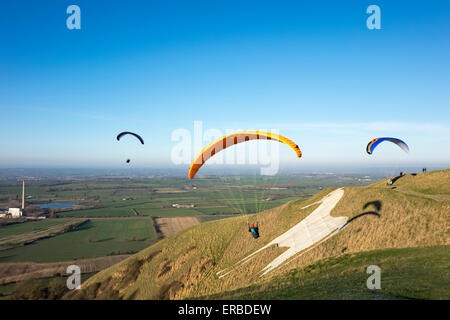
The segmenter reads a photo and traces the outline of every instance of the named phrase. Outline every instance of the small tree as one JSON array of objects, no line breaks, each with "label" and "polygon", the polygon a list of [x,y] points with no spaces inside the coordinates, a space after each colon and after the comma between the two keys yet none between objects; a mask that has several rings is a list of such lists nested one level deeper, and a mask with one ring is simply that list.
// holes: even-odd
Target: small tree
[{"label": "small tree", "polygon": [[48,286],[48,295],[47,299],[54,300],[60,299],[62,298],[64,294],[68,292],[68,289],[65,282],[65,278],[59,277],[61,278],[56,278],[51,281]]}]

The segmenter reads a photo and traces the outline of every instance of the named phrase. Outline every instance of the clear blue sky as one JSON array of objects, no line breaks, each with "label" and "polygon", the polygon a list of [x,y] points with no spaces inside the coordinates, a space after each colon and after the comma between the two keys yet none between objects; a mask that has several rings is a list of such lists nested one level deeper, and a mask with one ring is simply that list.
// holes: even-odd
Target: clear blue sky
[{"label": "clear blue sky", "polygon": [[[17,0],[0,2],[0,106],[1,118],[0,167],[120,167],[128,156],[136,167],[171,166],[170,155],[175,142],[170,139],[174,129],[183,128],[192,131],[195,120],[202,121],[204,129],[276,129],[298,143],[304,154],[302,165],[327,167],[332,164],[372,166],[379,164],[450,164],[450,1],[210,1],[80,1],[31,1]],[[411,153],[407,155],[393,145],[381,147],[376,157],[369,157],[364,150],[368,140],[379,136],[395,136],[403,139],[410,145]],[[66,9],[72,3],[81,7],[81,30],[68,30],[66,26]],[[368,30],[366,9],[371,3],[381,7],[381,30]],[[115,142],[115,135],[124,129],[140,133],[146,141],[144,148],[130,140]],[[282,149],[286,159],[292,157],[288,150]],[[288,165],[301,165],[293,159]]]}]

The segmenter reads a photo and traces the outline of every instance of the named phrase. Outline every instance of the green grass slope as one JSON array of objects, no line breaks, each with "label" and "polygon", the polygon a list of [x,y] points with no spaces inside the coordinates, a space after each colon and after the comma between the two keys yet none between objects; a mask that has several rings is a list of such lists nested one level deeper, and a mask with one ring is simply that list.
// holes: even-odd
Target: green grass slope
[{"label": "green grass slope", "polygon": [[[343,197],[332,212],[332,216],[348,216],[349,224],[336,235],[300,253],[264,277],[260,277],[260,270],[287,248],[273,246],[259,253],[250,262],[232,270],[226,277],[218,278],[217,272],[229,267],[283,233],[309,215],[318,205],[314,205],[302,210],[304,206],[318,201],[333,189],[323,190],[308,200],[295,200],[274,209],[264,211],[255,215],[232,218],[200,224],[161,241],[116,265],[97,274],[82,285],[82,289],[70,293],[64,297],[70,299],[170,299],[254,297],[281,298],[403,298],[448,298],[448,271],[449,252],[448,215],[450,207],[450,170],[414,175],[408,175],[399,179],[391,187],[382,181],[366,187],[347,187]],[[368,292],[358,289],[368,276],[364,270],[371,264],[379,265],[389,276],[381,285],[388,291]],[[247,221],[260,223],[261,238],[253,240],[247,230]],[[336,295],[342,289],[342,295]]]},{"label": "green grass slope", "polygon": [[[125,254],[133,253],[146,248],[154,242],[156,238],[150,219],[124,219],[113,220],[91,220],[86,222],[71,232],[64,232],[52,237],[45,238],[27,245],[21,246],[17,246],[11,249],[0,251],[0,262],[56,262],[77,259],[100,257],[108,255]],[[2,240],[0,238],[0,250]]]},{"label": "green grass slope", "polygon": [[[331,299],[335,300],[346,299],[450,299],[450,255],[448,246],[435,246],[430,247],[377,250],[352,254],[346,254],[321,260],[304,268],[295,269],[280,275],[266,282],[239,289],[201,298],[206,299],[262,299],[266,300],[277,299]],[[367,266],[376,265],[381,268],[381,288],[373,290],[367,288],[367,280],[371,274],[367,274]]]}]

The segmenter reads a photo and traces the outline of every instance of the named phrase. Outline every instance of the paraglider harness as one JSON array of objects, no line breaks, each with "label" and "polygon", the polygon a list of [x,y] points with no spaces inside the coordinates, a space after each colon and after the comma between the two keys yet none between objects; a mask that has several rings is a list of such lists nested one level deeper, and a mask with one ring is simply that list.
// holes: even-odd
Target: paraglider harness
[{"label": "paraglider harness", "polygon": [[248,231],[252,234],[253,238],[255,238],[255,239],[259,237],[258,223],[257,225],[257,222],[255,226],[254,224],[249,225],[249,227]]}]

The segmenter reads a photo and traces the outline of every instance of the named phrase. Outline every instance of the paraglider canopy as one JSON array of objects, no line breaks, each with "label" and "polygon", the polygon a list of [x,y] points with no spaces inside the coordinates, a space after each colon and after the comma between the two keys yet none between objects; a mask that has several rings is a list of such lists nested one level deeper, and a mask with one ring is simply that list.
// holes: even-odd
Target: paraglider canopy
[{"label": "paraglider canopy", "polygon": [[407,144],[403,141],[397,138],[387,137],[379,137],[381,138],[376,138],[370,141],[367,146],[366,148],[366,152],[370,155],[371,155],[377,146],[381,143],[385,141],[389,141],[397,145],[398,146],[407,153],[409,152],[409,148]]},{"label": "paraglider canopy", "polygon": [[256,131],[243,131],[226,135],[214,141],[204,148],[196,157],[192,163],[190,167],[188,175],[189,179],[193,179],[196,174],[206,161],[219,152],[231,146],[247,141],[260,139],[277,141],[285,144],[292,148],[296,153],[298,158],[302,157],[302,153],[299,148],[297,144],[285,137],[280,135],[268,132]]},{"label": "paraglider canopy", "polygon": [[144,144],[144,139],[143,141],[142,137],[135,133],[131,132],[120,132],[122,133],[118,134],[116,139],[119,141],[123,136],[128,135],[132,135],[138,139],[141,143],[142,144]]},{"label": "paraglider canopy", "polygon": [[[142,137],[135,133],[126,131],[124,132],[119,133],[116,138],[119,142],[121,138],[126,135],[131,135],[138,139],[141,143],[143,146],[144,144],[144,139],[143,141]],[[127,164],[129,164],[131,160],[131,159],[128,158],[126,161]]]}]

